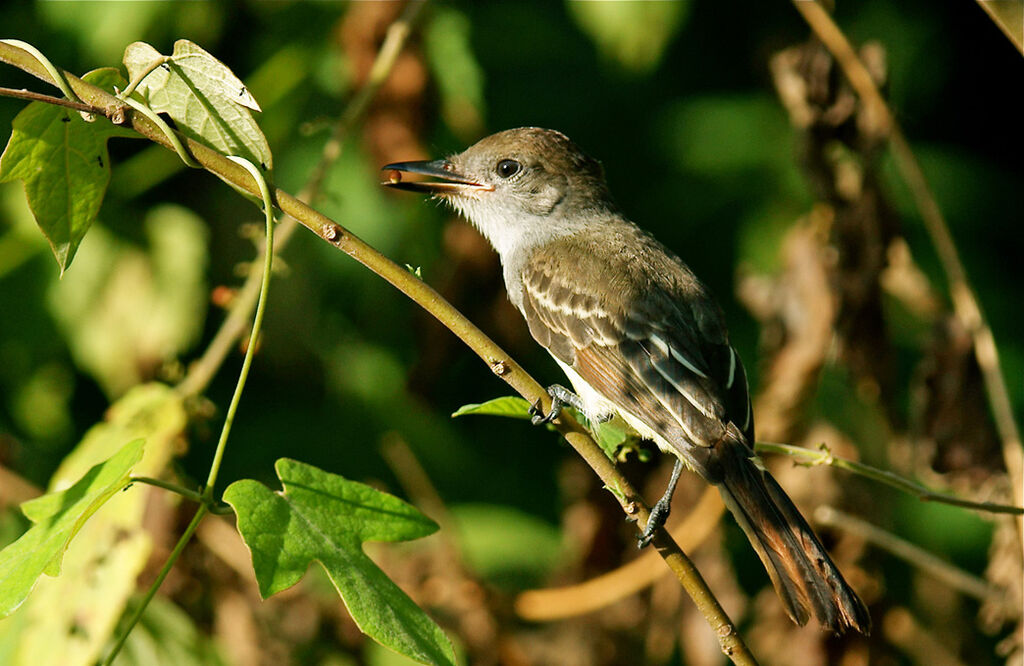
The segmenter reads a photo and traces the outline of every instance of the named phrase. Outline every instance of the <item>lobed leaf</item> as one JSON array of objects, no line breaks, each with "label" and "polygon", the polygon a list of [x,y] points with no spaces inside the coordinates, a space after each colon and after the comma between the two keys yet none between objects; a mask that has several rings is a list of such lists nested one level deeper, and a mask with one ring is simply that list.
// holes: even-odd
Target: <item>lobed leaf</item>
[{"label": "lobed leaf", "polygon": [[355,622],[365,634],[387,647],[424,664],[455,664],[454,649],[440,628],[365,555],[360,544],[366,541],[403,541],[429,535],[438,529],[435,523],[398,498],[294,460],[280,458],[275,465],[284,492],[276,492],[249,478],[229,485],[223,499],[236,510],[238,529],[251,553],[261,595],[265,598],[297,584],[313,561],[323,566]]},{"label": "lobed leaf", "polygon": [[[23,180],[28,202],[37,223],[49,242],[62,274],[69,266],[82,240],[98,213],[110,179],[110,169],[107,142],[112,136],[135,136],[132,132],[116,126],[104,117],[87,123],[77,111],[41,102],[33,102],[20,112],[13,121],[11,137],[0,159],[0,181]],[[106,89],[125,84],[115,69],[105,68],[85,74],[83,80]]]}]

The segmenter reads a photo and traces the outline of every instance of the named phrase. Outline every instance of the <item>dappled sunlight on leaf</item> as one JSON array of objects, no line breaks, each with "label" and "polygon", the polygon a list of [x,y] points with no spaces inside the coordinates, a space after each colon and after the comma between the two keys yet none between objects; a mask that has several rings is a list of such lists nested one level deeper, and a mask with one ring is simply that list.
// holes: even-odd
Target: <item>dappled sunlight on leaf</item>
[{"label": "dappled sunlight on leaf", "polygon": [[[127,602],[136,589],[136,579],[151,552],[152,536],[141,527],[147,502],[152,492],[165,492],[145,487],[133,487],[129,491],[115,494],[81,529],[67,550],[59,578],[42,578],[18,614],[27,618],[26,629],[18,634],[13,663],[37,666],[92,666],[110,635]],[[109,408],[107,420],[93,427],[53,476],[50,491],[66,490],[95,463],[111,457],[128,442],[139,439],[139,457],[130,471],[137,475],[158,476],[165,471],[185,424],[185,413],[178,396],[171,388],[157,384],[138,386]],[[54,495],[47,495],[27,505],[26,514],[37,519],[51,512]],[[111,485],[115,493],[124,483]],[[145,440],[144,453],[140,445]]]}]

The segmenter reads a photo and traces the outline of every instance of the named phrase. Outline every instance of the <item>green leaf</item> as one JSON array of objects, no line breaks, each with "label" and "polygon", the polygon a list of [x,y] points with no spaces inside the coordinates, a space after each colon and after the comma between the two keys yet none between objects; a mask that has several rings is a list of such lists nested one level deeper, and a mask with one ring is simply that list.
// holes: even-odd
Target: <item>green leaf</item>
[{"label": "green leaf", "polygon": [[[62,274],[69,266],[85,234],[96,217],[110,179],[110,171],[107,140],[114,136],[135,136],[132,132],[118,127],[101,117],[87,123],[77,111],[40,102],[32,102],[17,115],[12,124],[12,134],[0,161],[0,182],[22,179],[33,216],[50,244]],[[85,74],[83,80],[106,89],[125,84],[116,69],[104,68]]]},{"label": "green leaf", "polygon": [[[467,415],[489,415],[520,419],[530,419],[530,403],[519,396],[504,396],[481,403],[466,404],[453,413],[452,418]],[[636,436],[624,428],[622,423],[617,419],[604,423],[591,423],[580,411],[565,407],[579,421],[587,425],[595,440],[605,452],[608,457],[614,459],[620,447],[636,439]],[[547,429],[554,430],[550,423]]]},{"label": "green leaf", "polygon": [[441,629],[364,554],[361,545],[364,541],[402,541],[430,535],[438,526],[407,503],[372,488],[290,459],[279,459],[275,466],[284,490],[278,493],[249,478],[233,483],[225,490],[224,499],[236,511],[238,528],[251,553],[261,595],[265,598],[297,584],[313,561],[321,563],[355,622],[365,634],[387,647],[425,664],[455,664],[454,650]]},{"label": "green leaf", "polygon": [[604,451],[607,456],[614,459],[620,447],[628,442],[635,437],[619,426],[615,421],[605,423],[591,424],[591,429],[595,436],[596,441]]},{"label": "green leaf", "polygon": [[65,490],[49,494],[24,503],[21,510],[35,525],[16,541],[0,552],[0,617],[6,617],[23,603],[41,574],[45,573],[52,577],[59,576],[64,554],[71,540],[79,531],[85,522],[109,499],[129,483],[129,473],[143,455],[143,440],[137,439],[127,444],[111,458],[94,466],[77,482]]},{"label": "green leaf", "polygon": [[[162,502],[175,502],[176,497],[156,488],[141,485],[111,496],[104,507],[81,528],[64,555],[62,573],[58,578],[41,577],[25,603],[7,622],[25,622],[17,634],[11,658],[0,662],[38,666],[94,666],[137,586],[137,579],[152,551],[152,534],[142,526],[147,506],[157,497]],[[187,418],[179,395],[170,387],[155,383],[136,387],[109,408],[105,422],[93,426],[57,470],[50,483],[50,491],[64,490],[96,464],[113,456],[128,442],[145,437],[143,456],[134,466],[133,474],[157,477],[163,475],[178,444]],[[27,511],[35,517],[43,516],[50,510],[45,502]]]},{"label": "green leaf", "polygon": [[[258,106],[241,81],[224,65],[197,45],[187,40],[177,40],[171,59],[152,70],[136,88],[155,112],[168,114],[175,122],[178,129],[191,138],[224,154],[240,156],[268,170],[272,169],[272,156],[267,140],[246,106],[259,110]],[[165,57],[145,42],[134,42],[126,48],[123,61],[133,81],[140,76],[155,62]]]},{"label": "green leaf", "polygon": [[529,410],[531,406],[529,402],[518,396],[505,396],[489,400],[483,403],[465,404],[453,413],[452,418],[466,415],[491,415],[522,419],[530,419]]}]

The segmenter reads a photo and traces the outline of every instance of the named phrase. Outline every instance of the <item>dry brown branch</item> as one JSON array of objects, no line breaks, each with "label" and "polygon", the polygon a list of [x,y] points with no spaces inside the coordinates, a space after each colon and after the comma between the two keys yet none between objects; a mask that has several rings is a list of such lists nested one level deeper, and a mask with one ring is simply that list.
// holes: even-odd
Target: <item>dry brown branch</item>
[{"label": "dry brown branch", "polygon": [[[940,208],[908,143],[865,65],[857,55],[846,37],[821,5],[815,0],[794,0],[794,5],[817,36],[835,57],[851,85],[856,91],[877,127],[888,132],[890,148],[898,169],[911,192],[939,257],[948,281],[954,312],[973,339],[975,355],[984,377],[991,410],[1002,441],[1003,458],[1014,490],[1013,504],[1024,505],[1024,449],[999,361],[998,350],[991,330],[986,322],[977,298],[970,286],[956,246]],[[1024,549],[1024,519],[1017,519],[1018,536]]]},{"label": "dry brown branch", "polygon": [[1024,56],[1024,4],[1017,0],[977,0],[978,4],[996,25]]},{"label": "dry brown branch", "polygon": [[[579,584],[556,588],[529,590],[521,593],[515,600],[515,612],[523,619],[534,621],[550,621],[588,613],[606,606],[645,588],[668,573],[658,562],[660,558],[654,552],[644,552],[640,556],[623,566]],[[673,521],[667,528],[683,550],[690,551],[700,545],[715,528],[725,508],[716,488],[708,487],[692,511],[681,520]]]},{"label": "dry brown branch", "polygon": [[954,589],[979,600],[989,600],[1000,598],[1001,591],[980,578],[962,570],[921,548],[868,522],[828,506],[822,505],[815,510],[814,517],[819,523],[856,534],[878,547],[908,562]]}]

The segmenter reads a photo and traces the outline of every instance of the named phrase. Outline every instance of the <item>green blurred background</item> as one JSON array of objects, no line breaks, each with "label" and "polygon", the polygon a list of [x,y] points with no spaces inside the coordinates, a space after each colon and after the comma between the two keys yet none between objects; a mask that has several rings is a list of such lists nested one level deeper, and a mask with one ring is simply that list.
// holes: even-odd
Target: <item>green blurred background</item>
[{"label": "green blurred background", "polygon": [[[795,134],[773,88],[768,62],[776,51],[807,40],[808,29],[790,3],[564,3],[539,1],[509,3],[441,2],[428,6],[411,45],[361,127],[347,138],[317,207],[400,263],[415,267],[545,384],[561,379],[555,365],[533,342],[503,297],[496,260],[477,238],[440,206],[379,188],[379,166],[388,161],[444,156],[493,131],[527,124],[560,129],[602,162],[621,209],[681,255],[718,295],[756,390],[761,328],[734,296],[738,273],[778,271],[780,239],[815,200],[796,160]],[[404,494],[381,454],[381,441],[394,436],[406,442],[461,525],[469,559],[484,580],[506,590],[542,583],[564,557],[561,530],[573,453],[549,434],[517,421],[448,417],[457,407],[510,392],[479,360],[389,285],[310,234],[300,230],[279,259],[260,351],[236,420],[221,479],[254,477],[274,486],[272,462],[285,455]],[[211,290],[240,283],[239,271],[252,259],[259,212],[214,177],[182,168],[171,153],[138,141],[112,141],[114,176],[101,212],[64,279],[27,211],[20,183],[0,185],[0,463],[40,486],[111,401],[140,380],[179,378],[216,331],[225,311],[211,303]],[[1021,414],[1024,353],[1019,326],[1024,174],[1020,90],[1024,67],[1021,56],[974,3],[839,1],[835,19],[855,43],[877,39],[887,52],[889,100],[928,175],[996,335],[1016,413]],[[304,184],[333,123],[357,87],[398,5],[323,2],[143,3],[7,3],[0,10],[4,34],[35,44],[57,64],[78,73],[119,63],[125,45],[141,39],[168,53],[178,37],[196,41],[242,76],[264,109],[259,118],[274,151],[276,184],[294,193]],[[980,575],[987,561],[991,528],[970,514],[878,491],[889,500],[872,520]],[[836,370],[826,373],[817,405],[875,462],[885,465],[882,417]],[[235,353],[206,392],[217,410],[193,424],[179,471],[194,484],[204,478],[241,355]],[[917,261],[939,291],[946,285],[908,193],[885,159],[882,183]],[[892,388],[900,409],[909,411],[911,378],[928,328],[894,319],[889,334],[897,356]],[[965,663],[997,663],[994,637],[967,625],[956,649]],[[744,587],[756,589],[765,581],[741,539],[728,541]],[[914,591],[900,588],[906,566],[883,558],[892,594],[913,608]],[[5,67],[1,85],[41,90],[42,84]],[[0,139],[22,103],[0,97]],[[2,532],[14,538],[20,521],[8,507]],[[882,650],[889,664],[916,660],[913,656]]]}]

